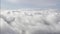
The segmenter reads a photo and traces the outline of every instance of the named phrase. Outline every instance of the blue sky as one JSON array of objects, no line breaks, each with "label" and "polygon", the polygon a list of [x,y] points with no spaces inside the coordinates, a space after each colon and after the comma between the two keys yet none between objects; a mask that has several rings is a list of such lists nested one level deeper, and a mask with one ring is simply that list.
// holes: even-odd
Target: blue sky
[{"label": "blue sky", "polygon": [[28,8],[56,8],[60,9],[60,0],[0,0],[1,1],[0,5],[1,3],[1,9],[15,9]]}]

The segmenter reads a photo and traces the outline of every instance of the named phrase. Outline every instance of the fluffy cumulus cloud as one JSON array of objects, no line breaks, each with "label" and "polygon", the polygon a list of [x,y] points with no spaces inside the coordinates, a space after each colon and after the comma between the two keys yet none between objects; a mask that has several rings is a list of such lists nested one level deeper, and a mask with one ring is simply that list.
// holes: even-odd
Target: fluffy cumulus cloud
[{"label": "fluffy cumulus cloud", "polygon": [[26,9],[22,10],[24,9],[21,9],[17,10],[5,10],[1,12],[0,17],[1,21],[0,19],[1,24],[0,22],[1,25],[0,26],[1,31],[0,32],[2,34],[60,34],[60,11],[56,9],[52,9],[42,10],[36,11],[38,10],[29,10],[31,9],[27,10],[29,9],[25,10]]}]

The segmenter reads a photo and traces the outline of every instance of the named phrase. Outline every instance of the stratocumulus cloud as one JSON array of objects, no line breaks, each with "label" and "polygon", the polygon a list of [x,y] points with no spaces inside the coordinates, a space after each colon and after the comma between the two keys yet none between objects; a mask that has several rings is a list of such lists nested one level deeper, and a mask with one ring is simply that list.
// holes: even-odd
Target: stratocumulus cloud
[{"label": "stratocumulus cloud", "polygon": [[10,10],[2,11],[0,15],[1,23],[0,29],[2,30],[1,33],[2,34],[60,34],[60,14],[59,10],[55,9],[41,10],[38,11],[34,10],[23,10],[19,9],[21,10]]}]

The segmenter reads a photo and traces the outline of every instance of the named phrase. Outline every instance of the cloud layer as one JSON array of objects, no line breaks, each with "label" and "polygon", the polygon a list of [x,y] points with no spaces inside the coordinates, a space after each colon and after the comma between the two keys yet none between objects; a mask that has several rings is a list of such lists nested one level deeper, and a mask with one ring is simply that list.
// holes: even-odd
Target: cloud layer
[{"label": "cloud layer", "polygon": [[[21,30],[22,31],[22,34],[24,33],[26,33],[26,30],[29,34],[60,34],[60,13],[59,10],[56,10],[57,9],[39,10],[39,11],[36,11],[36,10],[28,10],[28,9],[27,10],[24,10],[22,9],[22,10],[21,9],[20,10],[7,10],[7,11],[3,11],[1,12],[0,17],[2,20],[1,20],[1,25],[0,28],[2,31],[1,31],[1,34],[9,34],[10,33],[10,34],[15,34],[16,33],[16,34],[19,34]],[[15,20],[13,20],[15,18]],[[12,22],[11,20],[13,20]],[[8,21],[9,21],[9,22]],[[10,21],[11,21],[11,22]]]}]

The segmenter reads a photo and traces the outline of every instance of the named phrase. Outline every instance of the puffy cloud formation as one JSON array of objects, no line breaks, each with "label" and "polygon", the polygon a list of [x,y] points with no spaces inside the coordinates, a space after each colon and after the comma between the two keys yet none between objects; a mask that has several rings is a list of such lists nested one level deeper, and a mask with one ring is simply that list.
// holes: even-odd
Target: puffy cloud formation
[{"label": "puffy cloud formation", "polygon": [[42,10],[37,11],[39,10],[32,10],[28,9],[30,10],[26,9],[28,10],[18,9],[20,10],[8,10],[4,11],[6,10],[2,11],[1,12],[0,16],[1,22],[0,28],[1,30],[1,34],[10,34],[8,33],[13,34],[60,34],[60,11],[56,9],[52,9]]}]

